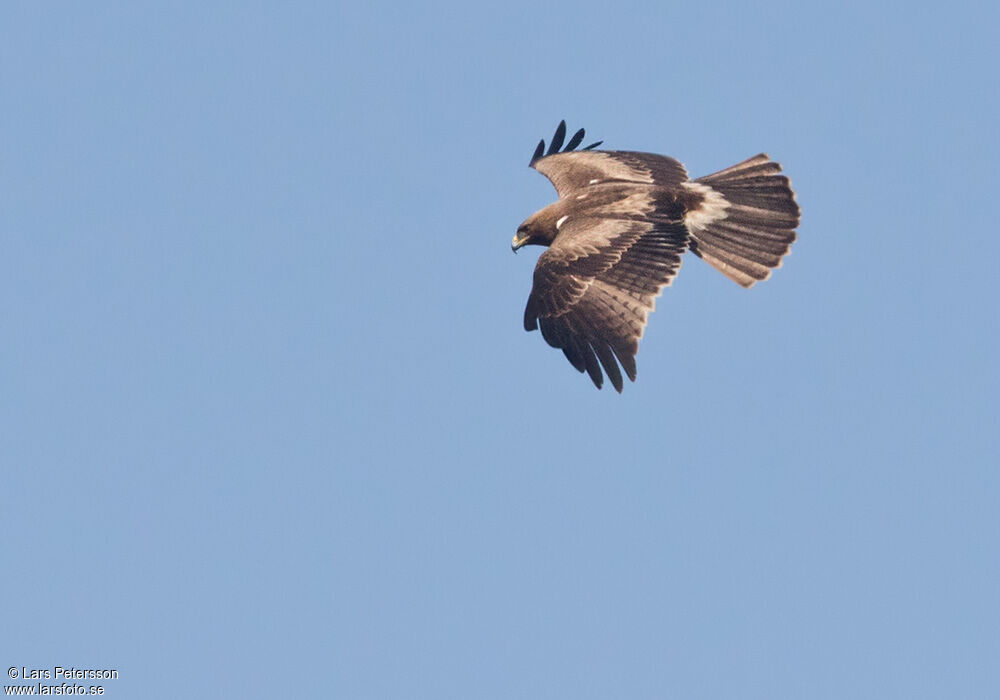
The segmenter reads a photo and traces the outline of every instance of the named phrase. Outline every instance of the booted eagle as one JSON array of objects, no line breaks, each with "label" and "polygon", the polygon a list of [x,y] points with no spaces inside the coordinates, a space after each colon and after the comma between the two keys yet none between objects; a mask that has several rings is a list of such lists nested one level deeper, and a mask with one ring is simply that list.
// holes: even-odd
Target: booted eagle
[{"label": "booted eagle", "polygon": [[747,289],[778,267],[795,239],[801,211],[780,165],[763,153],[712,175],[690,180],[682,163],[669,157],[641,152],[594,150],[602,141],[576,151],[586,133],[582,128],[563,146],[567,126],[561,121],[546,152],[544,139],[538,145],[529,165],[550,179],[560,199],[530,216],[517,230],[511,249],[534,244],[549,247],[538,259],[524,317],[526,331],[539,329],[549,345],[560,349],[579,372],[587,372],[598,389],[603,385],[602,366],[616,390],[622,392],[623,380],[619,364],[630,380],[635,381],[638,345],[656,298],[677,274],[684,251],[689,250]]}]

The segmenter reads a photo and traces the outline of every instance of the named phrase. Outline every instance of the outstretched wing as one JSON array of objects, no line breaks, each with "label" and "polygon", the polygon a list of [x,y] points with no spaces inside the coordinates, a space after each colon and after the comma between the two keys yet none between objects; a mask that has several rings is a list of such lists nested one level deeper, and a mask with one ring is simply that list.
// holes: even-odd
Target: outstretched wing
[{"label": "outstretched wing", "polygon": [[546,152],[544,140],[540,140],[529,165],[542,173],[553,183],[560,197],[566,196],[569,192],[589,185],[612,181],[634,182],[674,188],[689,178],[683,165],[675,159],[656,154],[625,151],[592,151],[603,142],[592,143],[579,151],[573,151],[583,141],[585,130],[580,128],[563,149],[563,143],[566,133],[565,121],[561,121]]},{"label": "outstretched wing", "polygon": [[678,205],[655,210],[644,218],[579,216],[568,220],[555,241],[539,258],[534,274],[533,286],[525,312],[525,330],[541,329],[542,335],[551,346],[560,348],[573,366],[580,372],[586,371],[599,389],[603,383],[602,365],[616,391],[622,392],[623,380],[618,363],[632,382],[636,376],[635,356],[650,313],[662,288],[670,283],[680,266],[680,257],[687,245],[688,233],[683,223],[683,209]]},{"label": "outstretched wing", "polygon": [[625,151],[577,151],[546,156],[534,163],[532,167],[546,176],[555,187],[560,197],[564,197],[574,190],[594,184],[616,181],[639,183],[675,188],[689,179],[684,165],[675,159],[655,154]]}]

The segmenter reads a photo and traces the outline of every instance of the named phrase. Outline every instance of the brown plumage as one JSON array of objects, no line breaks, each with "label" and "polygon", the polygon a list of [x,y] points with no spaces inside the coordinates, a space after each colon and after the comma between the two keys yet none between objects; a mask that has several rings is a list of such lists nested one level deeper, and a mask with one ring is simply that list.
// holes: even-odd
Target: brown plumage
[{"label": "brown plumage", "polygon": [[594,151],[601,141],[575,152],[585,133],[580,128],[560,153],[566,133],[565,121],[560,123],[547,152],[541,140],[529,164],[551,180],[560,199],[532,215],[519,227],[511,248],[534,244],[549,246],[538,260],[524,318],[525,330],[539,329],[549,345],[561,349],[575,369],[588,374],[599,389],[603,383],[602,366],[617,392],[623,389],[622,368],[631,381],[635,381],[637,348],[658,294],[671,283],[681,264],[681,255],[687,248],[745,288],[768,277],[794,242],[801,212],[782,168],[764,153],[714,174],[690,181],[683,164],[667,156],[627,151]]}]

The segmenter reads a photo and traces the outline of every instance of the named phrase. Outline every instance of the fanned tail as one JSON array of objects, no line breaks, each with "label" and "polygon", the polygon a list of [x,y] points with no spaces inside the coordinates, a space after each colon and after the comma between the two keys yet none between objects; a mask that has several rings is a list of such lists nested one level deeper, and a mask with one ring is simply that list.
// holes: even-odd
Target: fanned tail
[{"label": "fanned tail", "polygon": [[726,169],[684,184],[689,191],[700,196],[700,201],[686,212],[685,222],[690,233],[690,250],[743,287],[748,287],[769,277],[772,269],[778,268],[796,238],[795,230],[800,220],[800,210],[787,177],[781,174],[781,166],[763,153]]}]

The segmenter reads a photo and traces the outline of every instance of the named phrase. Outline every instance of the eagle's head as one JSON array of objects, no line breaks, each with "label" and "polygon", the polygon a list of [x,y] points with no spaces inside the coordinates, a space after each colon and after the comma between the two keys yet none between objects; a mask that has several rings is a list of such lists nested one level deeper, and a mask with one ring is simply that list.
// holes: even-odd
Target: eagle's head
[{"label": "eagle's head", "polygon": [[526,245],[540,245],[549,246],[555,238],[560,224],[559,217],[564,206],[562,202],[557,202],[533,214],[520,225],[512,241],[512,250],[516,252],[520,248]]},{"label": "eagle's head", "polygon": [[512,240],[512,251],[516,252],[520,248],[526,245],[538,243],[534,239],[528,222],[526,221],[520,225],[515,235]]}]

